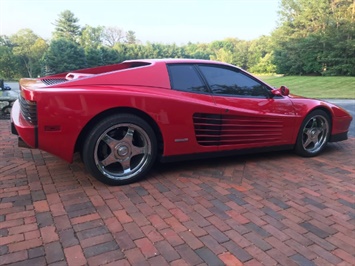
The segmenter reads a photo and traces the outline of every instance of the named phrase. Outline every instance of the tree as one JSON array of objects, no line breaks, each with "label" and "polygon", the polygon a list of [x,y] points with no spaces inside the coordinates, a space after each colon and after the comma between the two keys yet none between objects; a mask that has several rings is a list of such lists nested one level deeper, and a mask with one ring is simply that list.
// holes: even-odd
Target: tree
[{"label": "tree", "polygon": [[215,41],[209,44],[209,48],[212,50],[211,59],[216,60],[223,61],[235,65],[237,65],[246,70],[248,66],[247,64],[248,58],[248,42],[244,41],[234,38],[228,38],[222,41]]},{"label": "tree", "polygon": [[10,37],[11,41],[14,45],[13,50],[13,54],[18,57],[19,61],[23,64],[27,72],[24,76],[34,77],[40,74],[40,61],[48,46],[45,40],[34,34],[32,30],[28,29],[23,29],[18,32]]},{"label": "tree", "polygon": [[12,49],[13,49],[13,45],[10,39],[5,35],[0,35],[0,79],[11,79],[16,76],[17,66],[17,59],[14,55]]},{"label": "tree", "polygon": [[103,34],[102,36],[104,44],[110,47],[114,47],[117,43],[121,43],[124,40],[125,36],[124,30],[118,27],[104,27],[103,30]]},{"label": "tree", "polygon": [[210,56],[210,59],[213,60],[220,61],[228,63],[232,63],[234,60],[234,56],[232,52],[224,48],[219,48],[221,49],[216,50],[214,54]]},{"label": "tree", "polygon": [[211,54],[212,54],[209,48],[209,46],[208,44],[200,43],[195,44],[190,42],[185,46],[183,47],[185,56],[183,57],[187,58],[206,59],[210,59]]},{"label": "tree", "polygon": [[126,37],[126,43],[131,44],[136,44],[138,40],[137,39],[135,35],[135,32],[130,30],[128,32],[127,30]]},{"label": "tree", "polygon": [[100,46],[102,45],[103,39],[103,33],[104,27],[99,26],[97,27],[92,27],[88,25],[87,25],[82,29],[80,39],[80,45],[84,48],[91,48],[96,49]]},{"label": "tree", "polygon": [[84,49],[74,42],[66,39],[57,39],[52,41],[47,52],[45,54],[42,62],[44,75],[60,73],[83,68],[87,67],[86,59]]},{"label": "tree", "polygon": [[265,54],[263,57],[261,57],[258,62],[258,63],[252,66],[249,70],[249,71],[253,73],[264,74],[268,74],[275,73],[276,71],[276,67],[273,63],[272,65],[273,52]]},{"label": "tree", "polygon": [[112,48],[102,46],[97,49],[91,48],[87,48],[86,47],[85,52],[87,67],[93,67],[112,64],[120,62],[120,57],[118,52]]},{"label": "tree", "polygon": [[67,10],[65,10],[59,14],[59,18],[55,21],[54,26],[55,26],[55,30],[53,33],[53,38],[56,39],[64,38],[65,39],[76,42],[79,41],[80,31],[80,26],[77,24],[79,21],[71,11]]},{"label": "tree", "polygon": [[[271,46],[271,37],[269,36],[262,36],[249,42],[248,53],[248,58],[247,60],[248,68],[251,72],[260,73],[270,73],[268,72],[261,71],[262,67],[261,69],[260,66],[254,68],[259,64],[265,65],[265,64],[269,65],[268,69],[270,68],[272,64],[273,54],[273,50]],[[266,62],[265,60],[270,60],[270,62]],[[258,71],[255,70],[258,69]]]},{"label": "tree", "polygon": [[87,47],[85,50],[85,55],[87,66],[88,67],[93,67],[97,66],[102,65],[101,54],[99,49],[96,49],[91,47]]},{"label": "tree", "polygon": [[20,75],[17,75],[17,59],[12,52],[12,50],[9,46],[0,45],[0,79],[11,79]]},{"label": "tree", "polygon": [[13,45],[11,41],[8,36],[4,35],[0,35],[0,46],[14,47],[13,46]]},{"label": "tree", "polygon": [[340,75],[355,75],[354,64],[355,66],[355,15],[354,11],[355,7],[355,1],[351,0],[282,0],[280,12],[280,27],[273,32],[272,37],[274,45],[274,62],[277,66],[277,71],[286,74],[307,74]]},{"label": "tree", "polygon": [[107,47],[104,46],[99,48],[101,59],[101,65],[105,65],[114,64],[120,62],[124,60],[121,56],[117,50]]}]

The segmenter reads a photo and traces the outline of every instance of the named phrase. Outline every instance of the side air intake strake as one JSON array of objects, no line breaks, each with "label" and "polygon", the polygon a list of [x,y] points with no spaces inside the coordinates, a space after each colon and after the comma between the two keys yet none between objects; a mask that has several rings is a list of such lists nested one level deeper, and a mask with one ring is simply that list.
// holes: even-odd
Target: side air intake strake
[{"label": "side air intake strake", "polygon": [[283,124],[282,120],[275,118],[265,118],[227,115],[209,114],[197,113],[193,115],[193,120],[196,138],[197,142],[201,145],[205,146],[222,145],[227,145],[246,144],[279,141],[282,137]]}]

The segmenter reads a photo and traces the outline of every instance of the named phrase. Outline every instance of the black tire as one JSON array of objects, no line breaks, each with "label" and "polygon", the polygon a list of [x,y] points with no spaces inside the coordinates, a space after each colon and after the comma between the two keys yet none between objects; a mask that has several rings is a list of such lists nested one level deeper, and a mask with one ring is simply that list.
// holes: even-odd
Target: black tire
[{"label": "black tire", "polygon": [[98,180],[109,185],[123,185],[138,181],[145,176],[155,162],[157,151],[157,142],[154,132],[148,123],[139,117],[131,114],[118,114],[107,117],[94,126],[87,136],[84,142],[82,152],[82,159],[88,171]]},{"label": "black tire", "polygon": [[321,153],[327,144],[329,139],[330,134],[331,124],[329,116],[325,111],[321,110],[316,110],[308,114],[301,125],[297,138],[295,148],[295,152],[299,155],[306,157],[311,157],[316,156]]}]

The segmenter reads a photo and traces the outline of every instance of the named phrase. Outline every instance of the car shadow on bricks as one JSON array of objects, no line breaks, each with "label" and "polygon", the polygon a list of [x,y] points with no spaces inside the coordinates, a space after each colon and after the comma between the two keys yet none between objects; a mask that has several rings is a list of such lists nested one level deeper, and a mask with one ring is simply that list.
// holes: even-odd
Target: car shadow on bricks
[{"label": "car shadow on bricks", "polygon": [[[159,179],[172,178],[190,178],[202,180],[208,178],[215,181],[228,183],[242,185],[244,178],[252,179],[254,177],[262,176],[262,169],[267,170],[280,168],[279,163],[286,164],[288,159],[291,167],[290,171],[297,171],[297,168],[294,168],[295,164],[310,160],[310,159],[297,156],[291,149],[285,151],[269,152],[241,155],[202,159],[164,163],[156,163],[144,179],[148,180],[151,178]],[[80,183],[90,183],[96,186],[96,180],[90,176],[82,162],[79,154],[75,154],[74,159],[72,164],[68,164],[66,168],[70,168],[72,172],[80,179]],[[345,146],[334,143],[329,143],[323,152],[320,156],[331,156],[334,152],[341,151]],[[46,160],[50,162],[60,160],[50,155]],[[260,172],[256,170],[251,172],[249,168],[253,167],[257,164],[259,166]],[[317,162],[312,162],[316,166]],[[318,167],[322,164],[318,162]],[[63,164],[67,164],[63,160]]]},{"label": "car shadow on bricks", "polygon": [[272,160],[278,161],[282,158],[296,156],[291,153],[293,152],[285,151],[280,152],[275,152],[243,155],[203,159],[185,161],[168,163],[160,163],[156,164],[153,170],[155,177],[160,175],[160,178],[172,177],[177,178],[194,178],[199,179],[210,178],[216,181],[236,184],[241,185],[244,179],[248,174],[249,162],[268,162]]}]

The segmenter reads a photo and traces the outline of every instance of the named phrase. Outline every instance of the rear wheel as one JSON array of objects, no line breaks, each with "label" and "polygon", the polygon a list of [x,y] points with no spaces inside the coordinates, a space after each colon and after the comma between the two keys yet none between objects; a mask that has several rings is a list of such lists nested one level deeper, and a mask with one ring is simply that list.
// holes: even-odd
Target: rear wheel
[{"label": "rear wheel", "polygon": [[318,155],[325,147],[328,141],[330,133],[330,119],[327,113],[322,110],[315,110],[308,115],[303,122],[299,131],[295,148],[296,153],[302,156],[306,157],[310,157]]},{"label": "rear wheel", "polygon": [[142,178],[150,169],[154,163],[157,151],[157,142],[154,132],[147,122],[137,116],[129,114],[120,114],[108,117],[97,124],[88,135],[84,143],[82,153],[83,162],[88,170],[95,178],[104,183],[111,185],[121,185],[134,182]]}]

